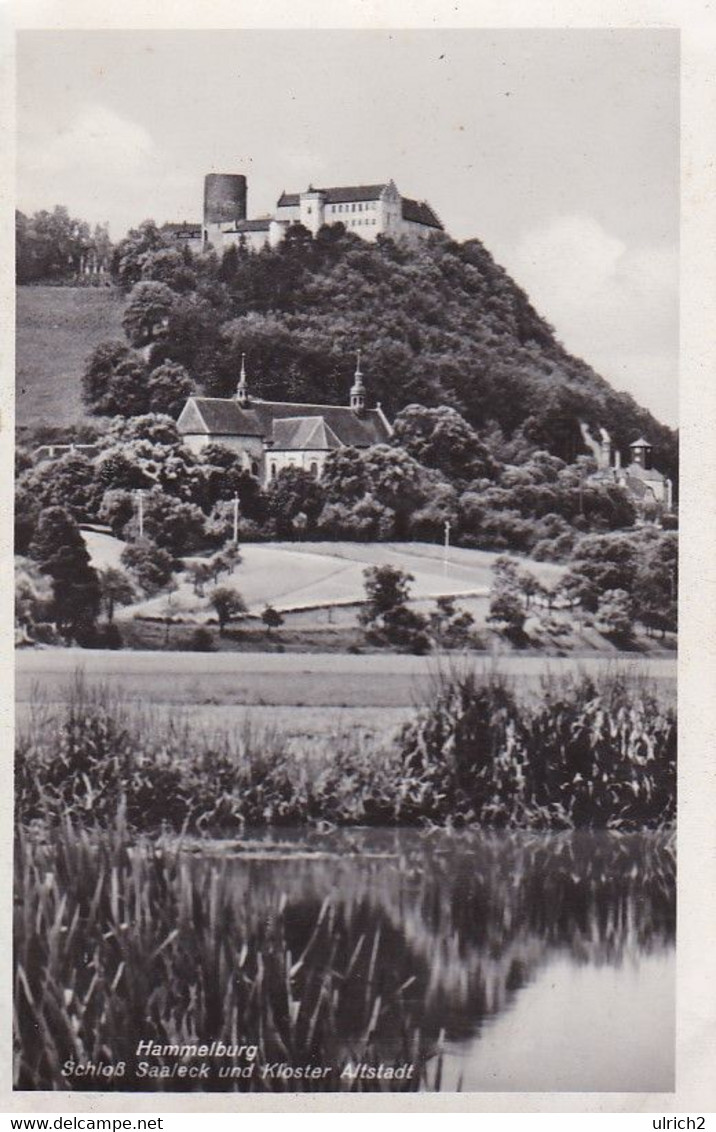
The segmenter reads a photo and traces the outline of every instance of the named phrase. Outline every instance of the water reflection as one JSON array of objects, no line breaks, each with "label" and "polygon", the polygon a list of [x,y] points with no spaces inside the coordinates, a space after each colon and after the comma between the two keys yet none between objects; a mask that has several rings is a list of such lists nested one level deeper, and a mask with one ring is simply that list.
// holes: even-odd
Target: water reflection
[{"label": "water reflection", "polygon": [[315,954],[326,970],[348,971],[335,1033],[329,1037],[338,1054],[350,1056],[365,1033],[366,1003],[380,999],[373,1046],[386,1061],[399,1058],[417,1029],[443,1051],[443,1087],[481,1089],[669,1089],[673,1076],[673,948],[675,932],[675,860],[671,840],[657,835],[431,835],[385,830],[262,838],[227,850],[226,844],[205,845],[187,868],[207,871],[207,883],[219,857],[232,874],[232,891],[241,903],[249,931],[262,935],[280,910],[283,935],[294,957],[310,948],[323,903],[330,898],[331,924],[313,951],[312,979],[316,979]]}]

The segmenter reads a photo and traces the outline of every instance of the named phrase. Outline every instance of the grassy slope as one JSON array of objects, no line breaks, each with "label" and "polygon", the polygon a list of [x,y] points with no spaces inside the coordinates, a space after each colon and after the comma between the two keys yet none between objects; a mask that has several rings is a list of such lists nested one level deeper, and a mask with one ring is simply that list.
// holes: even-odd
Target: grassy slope
[{"label": "grassy slope", "polygon": [[107,289],[44,287],[19,287],[16,291],[16,408],[17,424],[21,426],[46,425],[66,426],[84,418],[80,379],[87,355],[99,343],[107,339],[124,338],[121,323],[124,302],[115,292]]}]

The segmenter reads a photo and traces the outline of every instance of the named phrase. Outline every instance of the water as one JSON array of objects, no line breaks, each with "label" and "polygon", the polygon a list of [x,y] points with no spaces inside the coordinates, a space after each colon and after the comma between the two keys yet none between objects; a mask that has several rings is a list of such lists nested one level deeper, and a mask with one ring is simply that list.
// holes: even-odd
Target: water
[{"label": "water", "polygon": [[[238,898],[244,902],[248,924],[263,922],[282,906],[290,950],[298,956],[305,947],[326,897],[334,910],[333,939],[323,962],[351,971],[348,1002],[381,997],[375,1043],[384,1058],[399,1061],[408,1036],[418,1030],[435,1050],[430,1080],[442,1055],[440,1088],[476,1091],[667,1091],[674,1088],[674,1017],[675,859],[670,839],[661,836],[588,833],[557,835],[502,834],[486,835],[354,830],[327,834],[276,834],[229,846],[225,842],[196,845],[195,868],[212,870],[215,856],[228,861]],[[348,1054],[359,1040],[355,1019],[364,1012],[357,1007],[340,1015],[334,1047]],[[352,967],[349,960],[361,938],[370,941]]]}]

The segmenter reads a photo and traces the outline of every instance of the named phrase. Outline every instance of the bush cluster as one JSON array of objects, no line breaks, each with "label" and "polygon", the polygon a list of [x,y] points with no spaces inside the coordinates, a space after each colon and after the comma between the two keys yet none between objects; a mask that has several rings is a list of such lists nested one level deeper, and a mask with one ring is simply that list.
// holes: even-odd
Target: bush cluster
[{"label": "bush cluster", "polygon": [[586,677],[552,682],[534,701],[519,699],[503,678],[467,670],[446,673],[437,683],[431,706],[421,710],[393,743],[378,747],[356,742],[297,753],[282,735],[248,726],[238,733],[207,737],[185,721],[146,719],[130,714],[106,689],[92,693],[79,681],[60,719],[38,715],[33,726],[20,734],[16,760],[16,803],[19,820],[58,819],[68,814],[87,824],[111,822],[121,800],[128,821],[136,828],[232,831],[249,826],[302,824],[325,820],[337,824],[417,824],[426,821],[549,829],[580,828],[642,829],[666,825],[675,819],[676,718],[647,685],[617,673],[598,682]]}]

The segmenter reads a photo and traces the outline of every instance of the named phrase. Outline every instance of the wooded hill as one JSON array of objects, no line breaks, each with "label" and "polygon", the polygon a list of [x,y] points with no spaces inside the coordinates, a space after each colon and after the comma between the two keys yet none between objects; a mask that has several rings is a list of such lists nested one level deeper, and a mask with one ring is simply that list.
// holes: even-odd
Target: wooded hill
[{"label": "wooded hill", "polygon": [[[453,406],[477,429],[496,421],[508,438],[521,429],[527,439],[569,461],[583,449],[578,420],[607,428],[626,459],[629,444],[643,434],[653,443],[655,464],[674,479],[677,472],[677,436],[625,393],[617,392],[586,363],[566,352],[524,293],[476,238],[461,244],[439,234],[411,249],[382,238],[370,245],[338,225],[322,229],[315,238],[297,226],[278,248],[252,253],[231,248],[220,260],[214,253],[194,258],[165,247],[155,226],[146,222],[118,247],[117,277],[126,289],[140,280],[155,280],[170,287],[167,336],[153,345],[152,366],[167,358],[183,364],[202,389],[215,396],[233,393],[244,351],[253,393],[268,398],[344,404],[359,347],[371,402],[380,401],[390,417],[409,403]],[[134,345],[146,344],[147,324],[140,317],[129,332]]]}]

